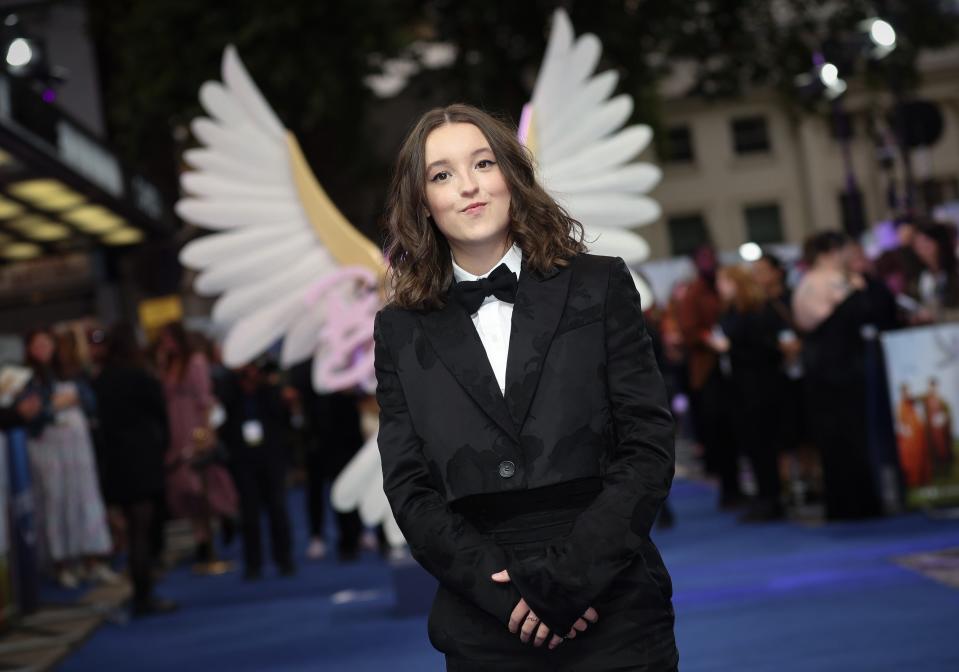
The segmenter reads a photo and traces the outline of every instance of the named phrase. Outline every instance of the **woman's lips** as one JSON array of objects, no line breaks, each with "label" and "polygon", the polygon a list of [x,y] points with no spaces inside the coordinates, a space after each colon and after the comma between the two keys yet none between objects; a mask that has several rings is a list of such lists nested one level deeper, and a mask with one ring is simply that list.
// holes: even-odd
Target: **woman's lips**
[{"label": "woman's lips", "polygon": [[487,203],[473,203],[461,211],[466,214],[476,214],[482,211],[485,207]]}]

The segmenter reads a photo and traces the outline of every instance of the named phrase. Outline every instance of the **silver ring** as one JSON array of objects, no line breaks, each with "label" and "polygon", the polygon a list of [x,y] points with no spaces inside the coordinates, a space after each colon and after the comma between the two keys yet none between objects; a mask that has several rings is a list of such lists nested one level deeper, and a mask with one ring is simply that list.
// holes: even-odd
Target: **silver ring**
[{"label": "silver ring", "polygon": [[527,620],[531,622],[538,622],[540,619],[534,615],[530,613],[527,617]]}]

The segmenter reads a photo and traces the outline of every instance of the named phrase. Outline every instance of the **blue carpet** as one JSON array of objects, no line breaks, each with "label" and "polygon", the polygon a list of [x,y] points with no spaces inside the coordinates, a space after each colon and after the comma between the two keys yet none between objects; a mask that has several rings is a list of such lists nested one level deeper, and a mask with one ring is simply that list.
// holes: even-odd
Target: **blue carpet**
[{"label": "blue carpet", "polygon": [[[934,521],[917,514],[870,522],[812,527],[783,523],[747,527],[736,523],[734,516],[715,512],[715,492],[702,484],[676,482],[671,500],[679,522],[673,530],[655,533],[673,580],[682,671],[959,670],[959,592],[895,565],[894,558],[911,553],[959,546],[959,523]],[[425,635],[425,617],[396,618],[390,568],[372,553],[346,566],[331,559],[313,563],[302,560],[297,576],[285,579],[269,574],[259,583],[244,583],[237,572],[218,577],[195,577],[185,567],[169,573],[159,592],[182,603],[179,613],[120,625],[106,624],[59,668],[65,672],[87,670],[190,671],[194,670],[269,671],[327,670],[357,672],[426,672],[443,669],[442,657],[432,650]],[[302,493],[290,494],[299,554],[307,543]]]}]

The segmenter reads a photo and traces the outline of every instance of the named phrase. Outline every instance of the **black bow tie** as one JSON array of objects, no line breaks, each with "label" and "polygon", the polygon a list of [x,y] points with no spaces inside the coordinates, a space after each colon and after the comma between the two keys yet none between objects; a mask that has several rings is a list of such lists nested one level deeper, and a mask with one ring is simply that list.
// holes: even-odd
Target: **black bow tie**
[{"label": "black bow tie", "polygon": [[453,287],[453,296],[467,311],[471,315],[477,312],[482,305],[486,297],[492,295],[503,302],[514,303],[518,283],[516,276],[505,263],[500,265],[486,277],[473,281],[465,281],[457,282]]}]

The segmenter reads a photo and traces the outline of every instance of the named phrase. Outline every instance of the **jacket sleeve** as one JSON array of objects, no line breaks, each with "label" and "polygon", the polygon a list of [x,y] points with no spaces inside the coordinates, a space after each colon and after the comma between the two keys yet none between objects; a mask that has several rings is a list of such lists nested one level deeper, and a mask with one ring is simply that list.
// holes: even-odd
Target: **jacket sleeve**
[{"label": "jacket sleeve", "polygon": [[674,425],[666,400],[665,387],[655,362],[642,314],[640,298],[624,262],[618,258],[612,265],[607,287],[605,317],[606,354],[607,358],[606,381],[611,414],[616,438],[603,478],[602,490],[590,506],[578,516],[569,535],[534,555],[521,557],[509,568],[511,578],[533,610],[556,634],[565,635],[576,620],[636,558],[669,491],[674,471]]},{"label": "jacket sleeve", "polygon": [[453,512],[433,482],[422,448],[422,441],[415,431],[408,409],[403,388],[383,331],[383,322],[390,319],[381,312],[377,315],[374,330],[375,349],[376,395],[380,410],[380,425],[377,439],[382,460],[384,488],[394,515],[409,544],[413,557],[447,589],[469,600],[505,625],[521,596],[512,584],[497,584],[490,579],[491,575],[507,568],[507,558],[502,550],[483,535],[461,515]]}]

